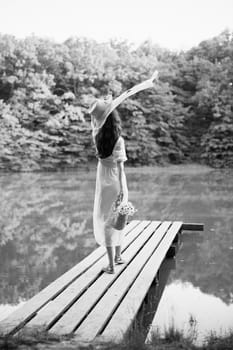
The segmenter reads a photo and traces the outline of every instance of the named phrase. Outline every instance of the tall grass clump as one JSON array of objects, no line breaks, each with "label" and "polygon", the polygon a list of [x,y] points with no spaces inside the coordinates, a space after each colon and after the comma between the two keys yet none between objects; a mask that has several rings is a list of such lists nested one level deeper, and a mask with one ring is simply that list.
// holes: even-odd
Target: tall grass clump
[{"label": "tall grass clump", "polygon": [[107,342],[109,343],[100,343],[96,342],[88,344],[80,344],[73,336],[59,336],[43,331],[37,331],[28,333],[24,332],[20,333],[15,336],[0,336],[0,350],[233,350],[233,330],[219,336],[213,332],[209,334],[201,345],[196,344],[193,336],[185,335],[183,331],[179,330],[173,325],[161,333],[157,328],[150,333],[150,339],[146,337],[147,333],[145,329],[141,329],[137,328],[132,331],[119,343]]},{"label": "tall grass clump", "polygon": [[203,345],[202,346],[202,350],[232,350],[233,348],[233,330],[230,330],[230,331],[223,334],[219,336],[220,335],[216,335],[216,333],[212,332],[206,337]]}]

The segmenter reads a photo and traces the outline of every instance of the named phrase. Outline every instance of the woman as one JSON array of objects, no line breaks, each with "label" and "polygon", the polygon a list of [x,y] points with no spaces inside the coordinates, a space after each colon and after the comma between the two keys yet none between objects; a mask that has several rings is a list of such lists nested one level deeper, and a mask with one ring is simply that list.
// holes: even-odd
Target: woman
[{"label": "woman", "polygon": [[121,121],[116,109],[106,114],[111,103],[106,100],[98,100],[90,111],[92,119],[93,133],[94,142],[96,147],[98,160],[93,218],[94,234],[97,243],[106,247],[109,263],[107,267],[102,270],[107,273],[113,274],[115,270],[114,268],[115,264],[122,264],[125,262],[121,257],[121,248],[123,237],[123,230],[117,230],[112,227],[113,213],[112,207],[117,198],[121,193],[121,199],[123,204],[128,203],[128,193],[127,182],[124,167],[124,163],[127,159],[125,149],[124,140],[121,135]]},{"label": "woman", "polygon": [[155,71],[150,79],[138,84],[124,92],[118,97],[113,100],[109,99],[98,100],[94,103],[89,112],[91,115],[91,122],[94,142],[97,150],[98,163],[97,170],[96,186],[93,217],[94,233],[97,243],[106,246],[109,263],[109,265],[103,270],[108,273],[115,273],[114,268],[115,264],[123,264],[124,262],[121,256],[121,247],[123,236],[123,231],[116,230],[112,226],[113,212],[112,207],[119,194],[123,205],[128,202],[128,191],[126,178],[124,170],[124,163],[127,159],[125,151],[124,140],[121,135],[121,126],[120,119],[115,108],[127,98],[143,90],[154,87],[154,80],[156,80],[159,72]]}]

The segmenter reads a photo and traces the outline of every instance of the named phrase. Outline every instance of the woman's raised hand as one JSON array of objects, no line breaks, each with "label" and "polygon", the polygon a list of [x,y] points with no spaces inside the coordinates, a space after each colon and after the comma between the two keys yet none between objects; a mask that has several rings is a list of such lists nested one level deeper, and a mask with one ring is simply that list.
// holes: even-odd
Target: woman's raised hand
[{"label": "woman's raised hand", "polygon": [[152,75],[151,79],[150,79],[153,83],[154,80],[158,80],[158,75],[159,73],[156,69],[155,71]]}]

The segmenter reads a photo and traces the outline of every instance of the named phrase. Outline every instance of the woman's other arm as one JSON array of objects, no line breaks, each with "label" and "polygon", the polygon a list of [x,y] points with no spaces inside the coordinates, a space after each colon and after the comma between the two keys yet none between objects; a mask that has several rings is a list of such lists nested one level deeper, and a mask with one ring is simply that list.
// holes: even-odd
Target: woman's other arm
[{"label": "woman's other arm", "polygon": [[118,171],[119,179],[120,189],[121,193],[122,191],[123,197],[122,202],[127,203],[128,201],[128,190],[126,177],[124,169],[124,162],[122,161],[118,162],[117,161]]}]

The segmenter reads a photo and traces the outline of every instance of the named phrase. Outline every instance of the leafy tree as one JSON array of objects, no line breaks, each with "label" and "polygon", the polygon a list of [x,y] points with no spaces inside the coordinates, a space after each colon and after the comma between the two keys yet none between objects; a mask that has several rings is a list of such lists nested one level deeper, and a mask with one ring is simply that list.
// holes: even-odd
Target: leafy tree
[{"label": "leafy tree", "polygon": [[[1,107],[0,121],[3,135],[1,143],[0,165],[3,170],[34,170],[73,167],[84,164],[95,157],[94,149],[91,141],[90,120],[86,112],[93,99],[111,93],[114,97],[150,76],[156,68],[160,71],[160,78],[156,88],[140,93],[126,101],[119,108],[123,121],[123,128],[127,143],[129,162],[134,165],[173,162],[177,163],[195,160],[219,167],[232,166],[232,92],[233,70],[232,59],[233,45],[232,34],[226,30],[217,37],[203,42],[196,47],[186,52],[175,53],[146,41],[136,48],[126,41],[111,40],[100,44],[95,41],[84,38],[70,38],[61,44],[33,36],[20,40],[8,35],[0,35],[0,93]],[[12,152],[6,156],[7,149]]]}]

